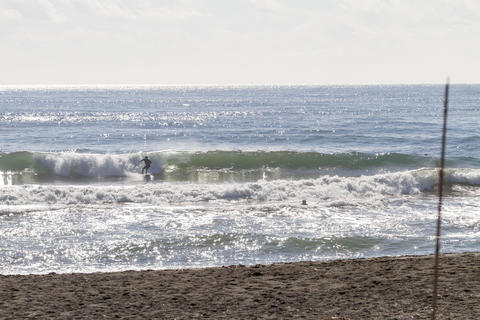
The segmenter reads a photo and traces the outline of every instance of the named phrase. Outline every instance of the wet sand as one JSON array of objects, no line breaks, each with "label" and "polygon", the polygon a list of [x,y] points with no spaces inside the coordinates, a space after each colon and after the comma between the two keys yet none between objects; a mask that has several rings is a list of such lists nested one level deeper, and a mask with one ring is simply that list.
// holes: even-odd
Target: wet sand
[{"label": "wet sand", "polygon": [[[112,273],[28,275],[0,276],[0,319],[226,319],[429,319],[431,316],[433,256],[392,257],[321,262],[304,262],[267,265],[152,271],[131,271]],[[440,262],[439,294],[437,319],[480,319],[480,253],[442,255]]]}]

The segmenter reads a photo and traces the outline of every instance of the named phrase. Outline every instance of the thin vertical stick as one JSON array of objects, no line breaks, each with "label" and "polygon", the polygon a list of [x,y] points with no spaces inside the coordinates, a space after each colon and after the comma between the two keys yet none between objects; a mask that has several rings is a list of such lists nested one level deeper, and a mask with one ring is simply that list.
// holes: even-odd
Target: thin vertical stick
[{"label": "thin vertical stick", "polygon": [[439,260],[440,242],[441,220],[441,214],[443,195],[443,189],[445,158],[446,135],[447,127],[448,101],[449,89],[449,81],[447,78],[447,82],[445,88],[444,107],[443,124],[442,137],[441,160],[440,168],[439,173],[438,202],[438,213],[436,233],[435,261],[434,264],[434,286],[433,290],[432,313],[432,320],[435,320],[437,307],[438,282],[439,272]]}]

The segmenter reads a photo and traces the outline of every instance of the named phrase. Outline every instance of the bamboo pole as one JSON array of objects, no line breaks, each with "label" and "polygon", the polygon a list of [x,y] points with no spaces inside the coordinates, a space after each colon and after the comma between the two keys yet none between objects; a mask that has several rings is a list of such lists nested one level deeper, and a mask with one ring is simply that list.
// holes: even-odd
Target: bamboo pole
[{"label": "bamboo pole", "polygon": [[441,227],[441,215],[443,196],[444,175],[445,159],[446,136],[447,126],[448,103],[449,87],[449,81],[447,78],[447,82],[445,88],[444,107],[443,122],[442,137],[441,158],[441,162],[439,172],[438,200],[438,210],[436,232],[435,258],[434,265],[434,269],[432,311],[432,320],[435,320],[436,316],[437,307],[438,286],[439,268],[440,237]]}]

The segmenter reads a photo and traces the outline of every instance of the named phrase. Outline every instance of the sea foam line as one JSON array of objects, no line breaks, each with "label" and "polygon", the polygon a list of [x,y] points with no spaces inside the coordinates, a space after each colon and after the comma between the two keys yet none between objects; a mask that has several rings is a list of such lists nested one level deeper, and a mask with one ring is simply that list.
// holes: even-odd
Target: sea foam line
[{"label": "sea foam line", "polygon": [[[133,203],[159,205],[166,204],[177,204],[193,202],[227,201],[232,202],[264,202],[291,201],[323,199],[338,200],[353,202],[370,198],[382,198],[397,195],[409,195],[433,191],[437,182],[435,169],[423,169],[411,171],[356,177],[324,176],[318,179],[259,181],[251,183],[200,184],[190,183],[151,183],[132,185],[36,185],[6,186],[0,187],[0,201],[6,205],[57,204],[67,205],[78,204],[118,204]],[[446,177],[449,183],[459,182],[475,186],[480,185],[480,170],[452,173],[447,171]]]}]

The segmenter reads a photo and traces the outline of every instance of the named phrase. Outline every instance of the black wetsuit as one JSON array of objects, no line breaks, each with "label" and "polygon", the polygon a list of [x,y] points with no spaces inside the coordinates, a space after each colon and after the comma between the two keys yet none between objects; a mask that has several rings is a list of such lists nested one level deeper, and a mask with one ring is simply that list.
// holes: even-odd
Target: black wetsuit
[{"label": "black wetsuit", "polygon": [[142,169],[142,175],[144,172],[144,170],[146,175],[148,173],[148,169],[149,169],[152,162],[147,158],[145,158],[141,160],[141,162],[143,161],[145,162],[145,166]]}]

